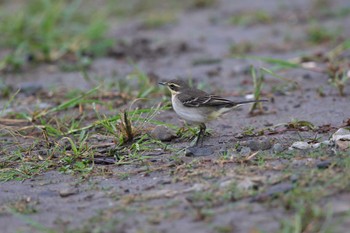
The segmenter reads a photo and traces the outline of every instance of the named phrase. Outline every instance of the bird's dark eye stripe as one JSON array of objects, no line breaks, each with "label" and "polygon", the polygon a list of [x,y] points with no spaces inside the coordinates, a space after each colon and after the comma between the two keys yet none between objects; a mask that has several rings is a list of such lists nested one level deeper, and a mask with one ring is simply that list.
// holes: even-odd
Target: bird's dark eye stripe
[{"label": "bird's dark eye stripe", "polygon": [[172,89],[176,89],[177,85],[173,84],[169,84],[169,87]]}]

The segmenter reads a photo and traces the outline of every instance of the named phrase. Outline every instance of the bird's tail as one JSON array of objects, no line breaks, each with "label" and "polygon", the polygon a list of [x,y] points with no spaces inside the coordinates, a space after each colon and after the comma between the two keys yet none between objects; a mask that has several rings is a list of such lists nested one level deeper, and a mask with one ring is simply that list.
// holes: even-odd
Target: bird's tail
[{"label": "bird's tail", "polygon": [[247,100],[247,101],[233,102],[235,103],[235,107],[236,107],[246,104],[253,103],[264,102],[268,102],[268,100]]}]

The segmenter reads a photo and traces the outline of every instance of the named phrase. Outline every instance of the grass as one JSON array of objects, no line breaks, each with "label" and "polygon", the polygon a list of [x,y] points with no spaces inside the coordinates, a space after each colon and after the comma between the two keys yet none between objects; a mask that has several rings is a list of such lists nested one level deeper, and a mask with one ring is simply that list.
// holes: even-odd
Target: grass
[{"label": "grass", "polygon": [[291,219],[282,221],[281,226],[280,233],[311,232],[320,232],[329,233],[334,232],[334,225],[331,224],[332,219],[332,215],[331,211],[323,211],[318,205],[311,206],[301,206]]},{"label": "grass", "polygon": [[141,18],[154,13],[156,14],[160,12],[167,12],[171,14],[176,14],[181,10],[201,8],[205,8],[213,6],[217,3],[217,0],[185,0],[173,1],[151,0],[139,0],[123,1],[119,1],[107,0],[106,4],[109,9],[108,14],[111,16],[118,16],[123,19],[131,17],[141,16]]},{"label": "grass", "polygon": [[340,19],[349,15],[350,13],[350,7],[347,6],[335,8],[332,7],[332,2],[328,0],[316,0],[312,2],[312,5],[311,14],[316,16],[311,18],[319,17],[322,18],[329,17],[340,18]]},{"label": "grass", "polygon": [[30,198],[24,198],[15,202],[7,204],[7,209],[11,212],[25,215],[29,215],[37,212],[37,210],[35,206],[38,204],[38,201],[35,201]]},{"label": "grass", "polygon": [[32,0],[24,3],[18,6],[14,12],[8,13],[4,7],[0,11],[0,16],[1,20],[0,29],[2,33],[0,40],[0,48],[10,48],[11,52],[0,61],[0,70],[17,70],[24,66],[28,61],[49,62],[60,60],[68,56],[73,56],[76,60],[84,59],[84,54],[90,54],[99,55],[105,53],[108,48],[112,45],[112,41],[105,38],[108,27],[105,16],[101,15],[96,11],[89,11],[88,8],[82,10],[83,5],[81,0],[67,1],[61,0],[57,1],[49,0]]},{"label": "grass", "polygon": [[345,95],[345,88],[350,79],[350,75],[349,71],[345,68],[341,66],[334,65],[330,65],[328,69],[329,71],[329,83],[337,89],[340,96],[344,97]]},{"label": "grass", "polygon": [[243,42],[233,43],[230,46],[230,54],[234,55],[243,55],[253,51],[253,50],[255,46],[252,42],[248,41],[241,41]]},{"label": "grass", "polygon": [[[27,200],[22,199],[16,203],[14,207],[8,207],[7,210],[9,212],[14,216],[30,226],[37,232],[48,233],[56,233],[57,231],[42,224],[32,219],[28,214],[34,213],[36,212],[33,208],[33,206],[31,206],[33,201],[26,199]],[[23,212],[22,208],[26,208],[24,210],[30,212]]]},{"label": "grass", "polygon": [[267,24],[271,23],[273,19],[271,15],[267,12],[263,10],[254,10],[256,11],[248,12],[240,12],[233,14],[229,20],[231,24],[241,26],[250,26],[258,24]]},{"label": "grass", "polygon": [[[332,184],[340,184],[345,185],[349,170],[344,171],[343,175],[334,177],[334,172],[332,171],[318,172],[314,170],[305,176],[306,180],[300,183],[304,183],[304,185],[294,190],[281,198],[285,204],[287,203],[286,208],[292,208],[294,211],[293,217],[287,219],[283,219],[281,222],[280,232],[286,233],[293,232],[334,232],[334,229],[337,228],[337,221],[333,215],[331,208],[321,205],[319,201],[324,197],[329,195],[329,188],[333,186]],[[307,184],[311,182],[313,185]],[[340,177],[344,175],[346,177]],[[315,178],[316,175],[319,178]]]},{"label": "grass", "polygon": [[[299,174],[300,178],[296,181],[294,189],[286,193],[280,193],[276,195],[270,196],[261,203],[269,208],[275,208],[276,206],[284,209],[284,214],[277,220],[281,222],[280,232],[308,232],[307,229],[318,230],[322,230],[325,232],[331,232],[334,228],[332,211],[324,211],[321,202],[324,198],[342,191],[348,190],[347,186],[349,177],[349,161],[345,151],[344,154],[331,158],[337,165],[324,170],[320,170],[315,168],[295,170],[284,169],[284,174],[280,176],[273,182],[259,182],[250,187],[245,188],[242,181],[242,177],[248,178],[262,175],[269,170],[271,158],[268,154],[262,154],[252,160],[249,166],[241,166],[233,171],[231,167],[216,166],[215,161],[209,163],[201,159],[194,160],[184,166],[175,167],[173,171],[176,171],[175,176],[181,177],[184,181],[193,183],[204,182],[209,188],[201,191],[195,191],[185,194],[187,200],[191,211],[186,211],[186,214],[196,221],[202,221],[210,223],[215,218],[216,214],[224,214],[228,211],[234,211],[234,203],[245,201],[262,193],[271,186],[277,183],[285,181],[291,174]],[[71,166],[70,170],[77,172],[80,167],[83,157],[87,140],[89,135],[82,133],[73,139],[62,138],[62,141],[67,141],[66,147],[71,147],[71,149],[66,148],[66,155],[62,157],[62,160],[69,159],[77,159],[75,162],[66,160],[64,164]],[[140,159],[140,153],[148,149],[147,145],[153,146],[155,144],[145,136],[132,141],[129,145],[125,147],[130,153],[119,161],[124,162],[132,161],[134,163]],[[95,227],[102,229],[106,229],[102,223],[106,223],[117,219],[113,217],[99,222]],[[117,178],[122,179],[132,179],[132,173],[120,173]],[[142,202],[135,207],[133,202],[128,202],[128,208],[140,208],[146,204]],[[288,164],[299,155],[295,154],[284,158]],[[232,182],[228,183],[220,180],[223,177],[231,177]],[[156,221],[162,221],[167,215],[156,215]],[[312,154],[306,154],[303,158],[316,157]],[[221,228],[215,227],[219,231],[225,231],[226,227]],[[320,152],[319,158],[328,157]],[[158,207],[153,207],[153,211],[159,211]],[[105,210],[108,211],[116,211],[120,214],[120,210]],[[130,213],[130,209],[128,209],[123,211]],[[233,161],[225,159],[226,163]],[[285,217],[286,212],[290,217]],[[149,171],[145,170],[145,174]],[[87,222],[84,224],[91,224]]]},{"label": "grass", "polygon": [[18,94],[20,90],[17,90],[16,92],[12,94],[8,93],[5,93],[8,91],[4,91],[4,97],[8,96],[8,100],[4,106],[3,107],[0,113],[0,117],[6,114],[7,113],[5,113],[8,108],[14,100]]},{"label": "grass", "polygon": [[[22,159],[11,162],[2,162],[2,167],[0,171],[0,181],[3,182],[11,180],[23,180],[31,178],[44,172],[48,170],[53,164],[53,162],[49,160],[40,161],[40,159],[36,158],[31,159],[28,161],[24,158],[20,158]],[[4,159],[6,159],[10,156],[4,156]]]},{"label": "grass", "polygon": [[[147,133],[151,131],[155,125],[166,125],[175,129],[178,128],[154,119],[158,112],[167,108],[151,102],[147,98],[160,95],[162,90],[152,83],[147,75],[136,68],[126,79],[135,84],[127,86],[119,85],[119,94],[125,98],[137,99],[123,107],[123,100],[117,108],[112,108],[113,113],[106,114],[110,109],[112,99],[102,101],[103,93],[108,90],[99,86],[82,93],[74,93],[65,95],[65,101],[60,94],[59,101],[54,101],[57,105],[50,108],[30,113],[17,113],[16,116],[22,116],[18,122],[30,124],[24,127],[18,126],[8,113],[3,113],[4,117],[9,116],[9,118],[2,118],[3,122],[8,122],[15,125],[0,128],[2,136],[19,139],[16,143],[3,144],[2,151],[5,157],[1,160],[0,181],[6,181],[14,179],[19,180],[27,179],[44,172],[53,169],[66,173],[79,174],[83,176],[95,173],[95,156],[105,145],[101,145],[95,139],[97,135],[102,135],[109,139],[108,145],[110,154],[117,164],[124,164],[141,162],[150,158],[147,154],[159,148],[172,149],[163,143],[149,137]],[[11,107],[18,96],[12,95],[5,106]],[[137,101],[141,103],[144,108],[135,107]],[[32,140],[26,140],[29,131]],[[20,140],[25,140],[27,144],[21,145]],[[50,98],[56,99],[55,94]]]},{"label": "grass", "polygon": [[160,11],[158,12],[154,12],[149,14],[145,16],[143,20],[142,27],[146,29],[151,29],[160,28],[165,26],[176,22],[176,16],[173,11],[167,12]]},{"label": "grass", "polygon": [[[263,86],[264,78],[263,74],[260,71],[258,75],[254,67],[251,67],[251,74],[253,81],[253,86],[254,90],[253,92],[254,96],[254,100],[260,100],[261,98],[262,90]],[[262,105],[262,103],[254,103],[250,108],[249,113],[251,114],[253,113],[255,109],[259,108],[259,112],[263,112]]]},{"label": "grass", "polygon": [[[342,55],[350,48],[350,44],[349,40],[343,40],[331,49],[327,53],[323,53],[309,56],[302,56],[291,59],[283,59],[268,57],[245,55],[239,55],[233,54],[232,58],[241,58],[261,61],[272,66],[268,68],[265,67],[261,68],[262,73],[265,74],[270,75],[284,82],[283,84],[288,83],[293,88],[298,87],[300,84],[293,80],[280,75],[276,72],[282,72],[294,69],[302,69],[304,70],[322,74],[328,77],[328,80],[331,86],[335,87],[338,91],[339,95],[343,97],[346,96],[345,88],[350,78],[347,66],[347,60]],[[333,38],[329,38],[323,35],[319,35],[318,33],[326,33],[325,31],[319,28],[315,28],[310,40],[315,43],[322,43],[330,40],[335,41],[334,33],[331,33]],[[255,77],[257,75],[252,72],[254,87],[255,92],[259,91],[259,78]],[[324,93],[322,93],[323,97]]]},{"label": "grass", "polygon": [[[99,148],[99,144],[94,144],[91,137],[95,131],[102,132],[106,130],[103,134],[108,135],[109,127],[114,126],[113,130],[117,130],[117,132],[112,132],[116,138],[114,143],[112,143],[120,155],[117,159],[116,163],[134,162],[141,161],[148,158],[144,154],[160,146],[166,147],[161,143],[139,134],[144,133],[145,127],[152,119],[152,115],[156,110],[150,110],[149,114],[144,115],[145,111],[134,111],[130,117],[131,121],[119,116],[116,118],[112,117],[101,120],[96,120],[89,128],[69,130],[75,133],[64,132],[53,125],[47,124],[43,127],[39,125],[35,127],[42,129],[42,133],[36,136],[38,142],[16,151],[12,151],[4,147],[5,156],[1,162],[0,181],[6,181],[14,179],[19,180],[27,179],[51,169],[56,169],[62,172],[85,175],[94,172],[94,157],[96,152]],[[41,145],[45,145],[47,153],[43,156],[39,153],[43,148],[38,149]],[[127,127],[133,128],[131,133],[132,137],[125,130],[125,122],[129,122]],[[20,145],[12,145],[7,148],[17,147]],[[61,137],[63,135],[67,136]]]},{"label": "grass", "polygon": [[333,41],[339,36],[339,32],[337,33],[336,31],[328,29],[329,28],[316,24],[312,24],[308,29],[306,33],[307,33],[307,40],[311,43],[316,44],[320,44],[328,42]]}]

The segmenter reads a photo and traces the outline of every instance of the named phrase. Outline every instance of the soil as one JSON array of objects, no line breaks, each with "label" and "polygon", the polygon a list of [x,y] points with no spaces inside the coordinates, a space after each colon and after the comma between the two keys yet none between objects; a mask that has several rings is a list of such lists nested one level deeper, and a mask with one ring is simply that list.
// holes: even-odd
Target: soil
[{"label": "soil", "polygon": [[[283,220],[293,224],[295,212],[287,207],[281,196],[293,191],[295,182],[301,182],[305,170],[316,169],[319,162],[337,159],[328,148],[319,151],[324,157],[303,156],[303,151],[291,158],[278,157],[273,151],[277,143],[288,153],[288,148],[295,141],[328,140],[337,129],[346,125],[350,117],[350,90],[349,81],[345,88],[345,96],[340,96],[336,88],[330,85],[327,74],[303,69],[288,69],[277,72],[292,81],[287,82],[269,75],[265,75],[263,97],[271,101],[264,105],[264,114],[248,115],[249,106],[244,106],[207,125],[211,134],[205,138],[203,150],[185,157],[185,148],[190,144],[189,140],[177,138],[165,143],[173,146],[179,153],[159,148],[147,154],[150,158],[141,163],[121,165],[107,164],[97,164],[99,174],[85,176],[65,174],[56,170],[44,172],[23,181],[13,180],[1,183],[0,194],[0,228],[2,233],[19,232],[240,232],[281,232]],[[10,111],[35,110],[56,104],[42,98],[36,102],[31,92],[41,92],[45,93],[78,89],[85,90],[92,88],[99,82],[112,83],[125,77],[134,70],[131,60],[145,73],[153,75],[155,80],[169,80],[177,77],[190,78],[203,89],[233,100],[241,100],[254,90],[249,66],[272,68],[274,66],[258,60],[237,58],[229,52],[232,45],[242,46],[248,43],[252,45],[248,55],[286,59],[325,53],[331,50],[332,43],[313,44],[307,41],[307,22],[310,14],[316,14],[315,20],[329,30],[342,27],[341,38],[350,38],[350,15],[340,18],[315,13],[313,1],[237,1],[221,0],[212,6],[198,9],[186,9],[179,14],[176,21],[159,28],[149,29],[140,27],[141,19],[137,18],[114,26],[110,36],[120,42],[107,57],[95,59],[88,73],[94,80],[86,80],[80,72],[62,72],[57,64],[44,64],[29,68],[25,72],[4,74],[4,83],[14,89],[22,88],[19,99]],[[322,197],[316,204],[323,210],[332,209],[332,232],[346,232],[350,225],[350,187],[345,187]],[[228,21],[233,14],[261,10],[268,12],[272,17],[268,23],[253,23],[249,25],[234,25]],[[233,183],[249,190],[249,194],[226,200],[224,190]],[[180,126],[185,124],[170,110],[160,112],[155,119]],[[313,129],[303,126],[278,127],[272,132],[258,133],[262,129],[299,120],[313,125]],[[331,1],[329,8],[334,10],[350,7],[349,0]],[[255,150],[267,156],[264,165],[253,159]],[[23,208],[31,213],[25,214],[7,210],[6,206],[14,206],[17,210]],[[5,147],[10,148],[11,137],[3,138]],[[229,160],[223,160],[223,154],[233,152]],[[246,135],[249,128],[253,131],[253,135]],[[0,99],[1,106],[6,103],[6,99]],[[253,156],[246,161],[244,156]],[[242,150],[236,150],[238,143]],[[301,232],[315,232],[306,230]]]}]

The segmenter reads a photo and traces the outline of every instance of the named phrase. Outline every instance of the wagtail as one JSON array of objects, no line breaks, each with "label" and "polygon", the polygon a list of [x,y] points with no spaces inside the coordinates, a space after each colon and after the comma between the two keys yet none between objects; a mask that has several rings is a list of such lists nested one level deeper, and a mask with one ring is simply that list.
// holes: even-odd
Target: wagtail
[{"label": "wagtail", "polygon": [[173,108],[178,115],[185,120],[190,123],[194,123],[199,124],[199,131],[195,145],[197,146],[199,142],[203,143],[203,138],[205,134],[206,128],[205,122],[206,123],[217,118],[223,114],[239,106],[250,103],[263,102],[267,100],[252,100],[236,102],[223,98],[219,96],[209,94],[201,90],[195,88],[191,88],[186,82],[182,80],[177,79],[165,82],[160,82],[159,84],[167,86],[170,91],[172,95],[171,99]]}]

